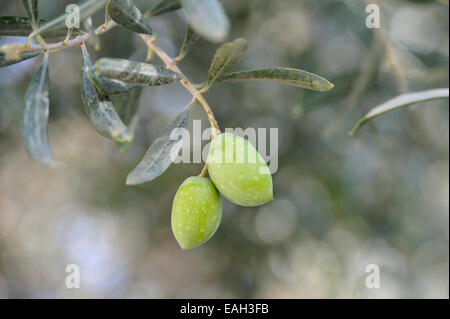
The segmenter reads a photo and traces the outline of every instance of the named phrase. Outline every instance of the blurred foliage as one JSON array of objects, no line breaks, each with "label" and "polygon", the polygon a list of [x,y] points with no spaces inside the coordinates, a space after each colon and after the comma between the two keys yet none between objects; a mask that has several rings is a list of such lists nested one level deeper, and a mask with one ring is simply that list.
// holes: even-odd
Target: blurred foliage
[{"label": "blurred foliage", "polygon": [[[304,69],[324,76],[335,84],[335,89],[324,94],[271,83],[218,84],[206,96],[223,128],[279,127],[279,170],[274,176],[275,201],[261,208],[242,208],[225,201],[222,224],[214,237],[205,245],[191,251],[181,251],[170,230],[171,203],[176,190],[186,177],[198,174],[202,166],[198,164],[173,165],[164,176],[138,187],[125,187],[125,176],[142,157],[146,149],[170,121],[190,100],[189,94],[178,84],[143,90],[136,138],[126,155],[120,155],[111,142],[98,135],[87,120],[80,96],[81,51],[76,47],[50,55],[50,142],[56,158],[66,163],[64,168],[50,169],[34,163],[28,156],[20,136],[20,121],[25,91],[40,63],[39,57],[0,70],[0,297],[115,297],[162,298],[267,297],[271,298],[338,297],[429,297],[448,298],[449,294],[449,135],[448,100],[427,102],[428,107],[417,106],[395,112],[371,122],[353,139],[346,132],[371,108],[401,93],[448,86],[449,34],[449,7],[440,1],[379,0],[382,12],[382,28],[375,32],[365,27],[365,2],[358,0],[223,0],[231,22],[231,39],[242,37],[248,39],[248,50],[240,62],[240,69],[282,66]],[[158,43],[173,57],[178,54],[186,29],[185,18],[181,10],[152,18],[151,24]],[[144,44],[135,36],[119,27],[100,37],[101,52],[90,50],[94,61],[101,57],[126,58]],[[200,39],[179,67],[195,82],[205,82],[209,64],[219,46]],[[81,271],[81,289],[65,289],[65,266],[69,264],[79,264]],[[380,289],[365,289],[365,266],[378,263],[382,271]],[[69,1],[41,0],[40,17],[47,19],[62,12]],[[0,15],[26,15],[19,1],[1,0]],[[0,37],[0,43],[25,42],[25,38]],[[134,1],[144,13],[151,5],[151,1]],[[104,14],[94,16],[94,26],[103,23]],[[199,109],[194,116],[204,119],[202,113]]]}]

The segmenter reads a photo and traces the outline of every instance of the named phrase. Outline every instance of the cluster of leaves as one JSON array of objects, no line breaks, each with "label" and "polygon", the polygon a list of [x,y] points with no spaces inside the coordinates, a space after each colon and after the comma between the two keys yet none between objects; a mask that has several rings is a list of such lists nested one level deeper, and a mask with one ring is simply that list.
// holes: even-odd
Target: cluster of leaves
[{"label": "cluster of leaves", "polygon": [[[87,114],[92,124],[101,135],[115,142],[120,152],[125,152],[132,141],[137,120],[139,99],[144,86],[159,86],[186,80],[183,74],[168,69],[164,67],[140,61],[136,56],[131,56],[129,60],[122,59],[100,58],[94,65],[89,56],[86,46],[81,43],[83,65],[81,72],[81,93]],[[131,0],[85,0],[78,5],[81,21],[89,21],[91,16],[106,8],[105,28],[112,21],[128,31],[143,35],[152,35],[151,21],[152,17],[171,11],[183,9],[189,24],[179,55],[172,61],[177,62],[182,60],[200,37],[213,42],[222,42],[228,37],[230,26],[229,20],[219,0],[162,0],[147,12],[143,13]],[[200,85],[200,92],[205,92],[215,84],[223,82],[233,82],[253,80],[269,80],[311,90],[324,92],[333,89],[333,84],[319,76],[302,70],[280,67],[232,72],[247,48],[247,40],[237,39],[223,45],[218,49],[210,66],[206,81]],[[51,165],[54,161],[47,137],[47,125],[49,113],[49,83],[48,70],[49,52],[45,50],[43,60],[26,93],[22,119],[22,131],[27,149],[32,158],[38,162]],[[88,34],[91,39],[97,35],[90,23],[84,23],[84,29],[67,30],[66,23],[69,13],[64,13],[48,21],[39,17],[38,0],[22,0],[27,17],[0,17],[0,36],[28,36],[29,40],[36,38],[41,44],[45,44],[45,38]],[[187,127],[189,112],[189,105],[169,125],[159,138],[154,141],[140,163],[128,176],[127,184],[139,184],[154,179],[163,173],[171,164],[170,153],[183,141],[170,139],[170,134],[174,128]],[[449,95],[447,89],[399,98],[386,104],[371,112],[356,126],[352,133],[356,132],[360,126],[373,117],[404,105],[419,102],[431,98],[441,98]],[[33,51],[18,45],[0,47],[0,67],[11,65],[41,55],[43,50]]]}]

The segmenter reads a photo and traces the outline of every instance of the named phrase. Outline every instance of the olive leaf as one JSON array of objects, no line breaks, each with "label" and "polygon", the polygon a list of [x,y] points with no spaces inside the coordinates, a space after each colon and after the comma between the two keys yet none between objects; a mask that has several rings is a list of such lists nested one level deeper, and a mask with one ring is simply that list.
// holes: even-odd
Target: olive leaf
[{"label": "olive leaf", "polygon": [[126,127],[120,118],[108,97],[101,97],[90,78],[89,75],[93,70],[93,66],[86,48],[84,44],[82,46],[82,51],[83,59],[81,73],[81,93],[83,102],[88,116],[95,129],[102,135],[117,142],[127,142],[132,140],[133,136],[133,132]]},{"label": "olive leaf", "polygon": [[177,58],[174,59],[177,61],[181,61],[187,54],[199,38],[199,35],[194,32],[192,28],[188,26],[182,46],[179,54]]},{"label": "olive leaf", "polygon": [[21,131],[26,145],[26,148],[31,157],[36,161],[43,164],[49,164],[53,163],[53,155],[48,142],[47,128],[49,113],[49,84],[48,65],[49,53],[47,52],[44,56],[43,62],[29,86],[25,96],[25,102],[23,110]]},{"label": "olive leaf", "polygon": [[[178,153],[182,146],[183,142],[183,135],[178,133],[176,129],[187,129],[189,116],[189,107],[188,107],[177,116],[169,125],[158,138],[154,141],[137,167],[128,175],[126,183],[128,185],[138,185],[152,180],[156,178],[166,171],[172,163],[173,159],[172,157]],[[174,133],[177,138],[171,137]]]},{"label": "olive leaf", "polygon": [[[115,97],[113,102],[116,110],[125,125],[132,131],[134,131],[138,122],[139,101],[142,94],[143,88],[136,88],[126,93],[120,94]],[[125,153],[130,145],[131,141],[127,142],[116,142],[116,146],[120,153]]]},{"label": "olive leaf", "polygon": [[[140,85],[138,88],[129,91],[125,93],[121,94],[115,96],[113,101],[115,108],[123,122],[130,130],[134,132],[138,122],[139,116],[139,104],[143,89]],[[131,59],[136,60],[144,60],[147,54],[147,48],[141,47],[141,49],[135,52],[131,55]],[[116,146],[118,150],[122,154],[126,152],[131,144],[131,140],[130,142],[123,142],[125,143],[116,142]]]},{"label": "olive leaf", "polygon": [[190,25],[191,25],[195,32],[210,41],[215,42],[222,42],[227,38],[230,30],[230,22],[221,4],[218,0],[179,0],[184,10]]},{"label": "olive leaf", "polygon": [[[6,16],[2,16],[0,19],[0,36],[28,36],[33,30],[30,18],[26,17]],[[64,28],[63,30],[45,31],[41,33],[43,36],[50,37],[56,37],[65,36],[67,32]],[[80,30],[74,30],[73,34],[78,35],[83,32]],[[46,23],[47,21],[39,18],[39,23]]]},{"label": "olive leaf", "polygon": [[317,75],[303,70],[288,68],[276,67],[278,68],[273,68],[254,70],[234,72],[225,75],[216,80],[216,82],[231,82],[255,80],[268,80],[311,90],[325,92],[330,90],[335,86],[326,79]]},{"label": "olive leaf", "polygon": [[208,74],[207,87],[209,87],[214,84],[217,80],[233,69],[239,62],[240,58],[247,49],[247,41],[244,39],[237,39],[232,42],[226,43],[219,48],[216,53],[210,66]]},{"label": "olive leaf", "polygon": [[162,0],[158,2],[158,3],[145,13],[145,16],[148,18],[156,16],[161,14],[180,9],[181,7],[179,0]]},{"label": "olive leaf", "polygon": [[36,57],[36,56],[41,54],[41,52],[23,52],[19,53],[19,56],[11,59],[7,58],[7,54],[4,52],[0,51],[0,67],[3,67],[22,62],[23,61]]},{"label": "olive leaf", "polygon": [[[29,37],[32,38],[45,32],[53,31],[62,29],[66,30],[67,28],[66,21],[72,13],[69,11],[64,13],[45,23],[41,25],[35,30],[31,33]],[[105,7],[107,0],[85,0],[76,5],[79,9],[79,17],[81,22],[93,15]]]},{"label": "olive leaf", "polygon": [[8,16],[2,16],[0,19],[0,36],[26,36],[33,31],[30,18],[26,17]]},{"label": "olive leaf", "polygon": [[38,12],[38,0],[22,0],[23,5],[27,13],[29,18],[30,18],[30,22],[31,26],[36,27],[38,26],[38,21],[39,17]]},{"label": "olive leaf", "polygon": [[428,101],[438,99],[443,99],[449,97],[449,88],[442,88],[440,89],[434,89],[425,91],[415,92],[400,95],[386,102],[375,107],[364,116],[354,127],[349,133],[350,136],[353,136],[364,124],[372,119],[381,115],[410,105]]},{"label": "olive leaf", "polygon": [[117,95],[114,100],[115,107],[124,124],[130,127],[135,127],[136,114],[138,109],[139,103],[137,103],[140,97],[142,92],[142,88],[138,88],[128,92],[124,94]]},{"label": "olive leaf", "polygon": [[96,74],[94,70],[92,70],[87,74],[95,86],[99,94],[105,97],[107,96],[119,94],[127,92],[135,88],[143,86],[139,84],[132,84],[123,82],[119,80],[114,79],[110,79],[106,77],[102,76]]},{"label": "olive leaf", "polygon": [[139,9],[134,4],[131,0],[110,0],[107,5],[107,10],[111,18],[122,27],[127,30],[138,33],[145,34],[152,34],[152,30],[149,22],[143,15]]},{"label": "olive leaf", "polygon": [[96,74],[110,78],[133,84],[142,84],[152,86],[156,86],[168,84],[184,79],[180,74],[155,65],[122,59],[102,58],[95,63]]}]

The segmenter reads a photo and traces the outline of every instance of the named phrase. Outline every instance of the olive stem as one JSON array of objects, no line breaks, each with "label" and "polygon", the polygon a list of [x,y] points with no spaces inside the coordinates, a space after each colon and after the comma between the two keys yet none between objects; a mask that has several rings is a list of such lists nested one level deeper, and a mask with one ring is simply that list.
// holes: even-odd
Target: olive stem
[{"label": "olive stem", "polygon": [[[29,41],[31,41],[31,38],[29,38],[28,44],[23,45],[23,50],[30,51],[54,51],[60,49],[65,49],[77,46],[84,42],[86,42],[89,38],[89,33],[86,33],[68,41],[66,39],[63,41],[49,44],[29,45]],[[118,25],[112,20],[107,23],[107,25],[103,25],[97,28],[94,32],[97,36],[107,32],[113,28]]]},{"label": "olive stem", "polygon": [[169,70],[176,72],[182,75],[184,78],[181,83],[192,95],[202,106],[207,116],[211,126],[211,140],[215,138],[220,132],[219,126],[209,105],[205,99],[202,94],[187,78],[181,71],[177,65],[174,59],[168,56],[168,54],[156,45],[155,41],[155,37],[150,38],[146,35],[140,33],[140,36],[147,45],[164,63]]},{"label": "olive stem", "polygon": [[[155,53],[165,64],[168,69],[181,74],[184,78],[180,83],[193,95],[193,101],[198,101],[202,106],[207,116],[211,126],[211,141],[221,132],[220,128],[208,103],[202,94],[206,91],[205,89],[199,91],[196,86],[189,81],[186,76],[182,73],[177,64],[177,58],[173,59],[164,51],[156,45],[154,34],[150,37],[141,33],[140,36],[149,48],[149,53],[147,57],[147,61],[151,58],[151,53]],[[73,47],[80,45],[88,40],[91,34],[87,33],[70,40],[71,31],[70,29],[64,41],[50,44],[46,44],[43,40],[40,45],[30,45],[31,36],[28,39],[27,44],[23,45],[23,50],[32,51],[57,51]],[[114,21],[110,20],[97,28],[94,32],[95,35],[100,35],[109,31],[117,25]],[[207,163],[199,176],[204,177],[207,171]]]},{"label": "olive stem", "polygon": [[[180,83],[192,94],[193,100],[190,105],[194,104],[193,102],[198,101],[202,106],[207,116],[211,126],[211,142],[220,132],[220,128],[208,103],[202,94],[206,91],[196,89],[196,85],[191,83],[183,73],[182,73],[177,64],[178,61],[177,58],[172,59],[168,54],[156,45],[155,40],[155,36],[149,37],[141,33],[140,36],[147,45],[164,63],[169,70],[176,72],[182,75],[184,79]],[[203,177],[207,174],[208,166],[206,162],[199,176],[199,177]]]},{"label": "olive stem", "polygon": [[[212,111],[209,105],[201,93],[185,76],[178,67],[175,61],[171,58],[161,49],[155,44],[155,36],[148,37],[148,35],[140,34],[141,37],[150,49],[159,56],[161,60],[165,63],[167,68],[182,75],[184,78],[181,83],[193,96],[202,106],[206,114],[211,125],[212,132],[211,135],[211,139],[213,139],[220,133],[220,129]],[[73,47],[80,45],[89,39],[89,33],[87,33],[68,41],[67,38],[63,41],[57,43],[34,45],[24,45],[22,49],[29,51],[56,51]],[[94,32],[97,36],[105,33],[118,25],[114,21],[110,20],[97,28]]]},{"label": "olive stem", "polygon": [[200,177],[204,177],[206,174],[208,170],[208,166],[209,165],[205,164],[199,176]]}]

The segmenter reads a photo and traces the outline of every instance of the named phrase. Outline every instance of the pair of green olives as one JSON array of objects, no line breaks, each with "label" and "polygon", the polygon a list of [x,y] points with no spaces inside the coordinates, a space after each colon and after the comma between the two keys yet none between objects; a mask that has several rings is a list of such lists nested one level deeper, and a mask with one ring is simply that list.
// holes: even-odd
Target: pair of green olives
[{"label": "pair of green olives", "polygon": [[273,200],[273,187],[272,178],[268,166],[252,144],[245,139],[230,133],[223,133],[216,137],[211,144],[208,159],[208,172],[211,179],[200,177],[189,177],[179,188],[174,199],[172,209],[172,231],[181,248],[190,249],[201,245],[214,235],[220,223],[222,214],[222,205],[219,192],[229,200],[241,206],[251,207],[265,204]]}]

